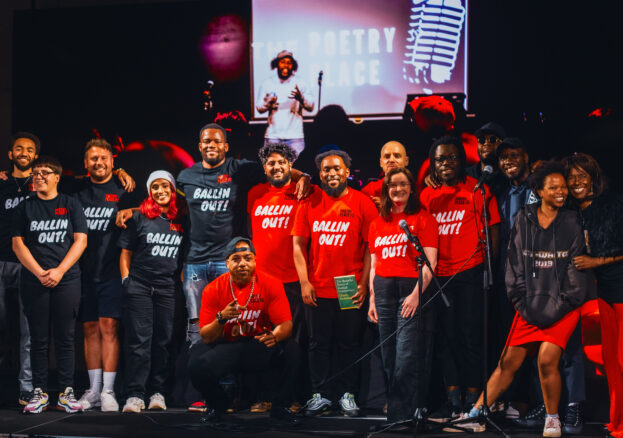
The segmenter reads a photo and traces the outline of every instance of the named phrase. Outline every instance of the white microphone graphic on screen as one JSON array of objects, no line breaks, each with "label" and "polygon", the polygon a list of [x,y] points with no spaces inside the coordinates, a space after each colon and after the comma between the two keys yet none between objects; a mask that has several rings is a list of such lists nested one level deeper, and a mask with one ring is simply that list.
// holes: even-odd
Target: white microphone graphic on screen
[{"label": "white microphone graphic on screen", "polygon": [[443,83],[450,80],[455,64],[461,39],[461,35],[466,12],[461,0],[412,0],[413,6],[411,10],[409,26],[403,63],[403,78],[411,83],[420,84]]}]

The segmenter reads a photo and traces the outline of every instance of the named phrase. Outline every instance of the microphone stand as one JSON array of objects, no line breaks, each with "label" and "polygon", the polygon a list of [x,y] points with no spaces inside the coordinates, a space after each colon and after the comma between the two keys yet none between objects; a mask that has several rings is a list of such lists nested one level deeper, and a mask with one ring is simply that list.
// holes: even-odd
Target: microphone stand
[{"label": "microphone stand", "polygon": [[[488,307],[489,293],[493,283],[493,279],[491,259],[491,253],[487,206],[486,201],[486,194],[484,184],[481,184],[479,188],[482,197],[484,230],[485,241],[480,240],[478,244],[480,246],[484,243],[486,261],[486,265],[483,271],[483,330],[482,334],[483,340],[483,357],[482,361],[483,371],[483,404],[477,417],[451,421],[446,424],[454,429],[464,430],[459,424],[477,422],[486,424],[492,427],[505,438],[510,436],[493,420],[493,416],[489,408],[487,388],[488,364],[487,362],[488,358]],[[479,189],[475,187],[474,192]]]},{"label": "microphone stand", "polygon": [[323,72],[322,69],[319,73],[318,78],[318,104],[317,111],[320,111],[321,105],[321,96],[322,84],[323,76]]},{"label": "microphone stand", "polygon": [[[423,312],[425,307],[432,302],[437,295],[440,295],[443,300],[446,307],[449,307],[449,303],[425,253],[416,235],[405,233],[417,252],[415,259],[417,266],[418,275],[417,286],[419,303],[416,312],[416,345],[422,341],[422,351],[425,347],[423,320]],[[388,431],[395,427],[406,426],[412,426],[413,437],[416,437],[418,430],[426,430],[427,432],[443,428],[445,426],[427,419],[427,409],[423,406],[426,394],[418,394],[416,397],[416,407],[412,419],[399,421],[367,435],[369,438],[376,433]],[[423,268],[424,264],[427,266],[438,289],[436,293],[425,303],[423,301]],[[418,374],[419,380],[419,390],[424,392],[425,383],[426,357],[420,354],[418,358],[419,362],[418,366],[420,370]]]}]

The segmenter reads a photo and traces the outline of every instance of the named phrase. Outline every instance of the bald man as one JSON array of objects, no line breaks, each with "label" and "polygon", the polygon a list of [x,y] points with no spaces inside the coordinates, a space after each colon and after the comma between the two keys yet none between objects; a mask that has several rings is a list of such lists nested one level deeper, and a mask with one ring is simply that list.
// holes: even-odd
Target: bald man
[{"label": "bald man", "polygon": [[[383,176],[391,169],[401,167],[407,167],[409,163],[409,158],[403,145],[397,141],[389,141],[383,145],[380,155],[380,166],[383,172],[382,176]],[[372,199],[377,207],[377,209],[380,209],[380,201],[383,178],[382,177],[369,183],[360,191]]]}]

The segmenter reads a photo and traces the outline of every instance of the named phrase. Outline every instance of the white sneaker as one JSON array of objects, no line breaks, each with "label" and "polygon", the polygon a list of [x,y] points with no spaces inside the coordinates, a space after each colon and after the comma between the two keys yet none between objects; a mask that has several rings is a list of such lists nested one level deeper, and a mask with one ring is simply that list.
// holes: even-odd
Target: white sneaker
[{"label": "white sneaker", "polygon": [[505,418],[510,419],[518,419],[520,416],[520,412],[509,403],[505,410]]},{"label": "white sneaker", "polygon": [[561,425],[559,417],[546,417],[545,424],[543,431],[543,437],[561,437]]},{"label": "white sneaker", "polygon": [[101,406],[101,401],[100,394],[92,389],[89,389],[84,392],[82,396],[79,400],[78,403],[82,406],[83,410],[86,410]]},{"label": "white sneaker", "polygon": [[107,390],[102,392],[100,396],[101,400],[101,412],[119,412],[119,406],[115,396],[114,392],[110,390]]},{"label": "white sneaker", "polygon": [[150,410],[166,410],[167,408],[165,402],[164,396],[163,395],[159,393],[154,393],[150,398],[150,400],[148,408]]},{"label": "white sneaker", "polygon": [[141,412],[141,410],[145,409],[145,405],[143,400],[137,397],[131,397],[127,399],[122,412],[139,413]]},{"label": "white sneaker", "polygon": [[457,429],[452,427],[453,422],[457,422],[456,426],[467,430],[475,433],[482,432],[486,431],[486,426],[476,421],[471,421],[461,422],[462,420],[466,420],[470,418],[468,413],[462,412],[457,420],[453,420],[449,425],[443,428],[443,432],[466,432],[463,430]]},{"label": "white sneaker", "polygon": [[345,416],[359,416],[359,408],[356,402],[353,394],[346,392],[339,401],[339,405],[342,412]]}]

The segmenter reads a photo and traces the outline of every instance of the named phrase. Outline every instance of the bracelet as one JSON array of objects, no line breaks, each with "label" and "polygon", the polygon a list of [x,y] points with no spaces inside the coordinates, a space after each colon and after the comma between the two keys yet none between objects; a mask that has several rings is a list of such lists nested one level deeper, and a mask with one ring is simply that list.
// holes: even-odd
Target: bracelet
[{"label": "bracelet", "polygon": [[222,312],[220,310],[218,313],[217,311],[216,318],[218,323],[224,325],[227,321],[227,319],[222,316]]}]

